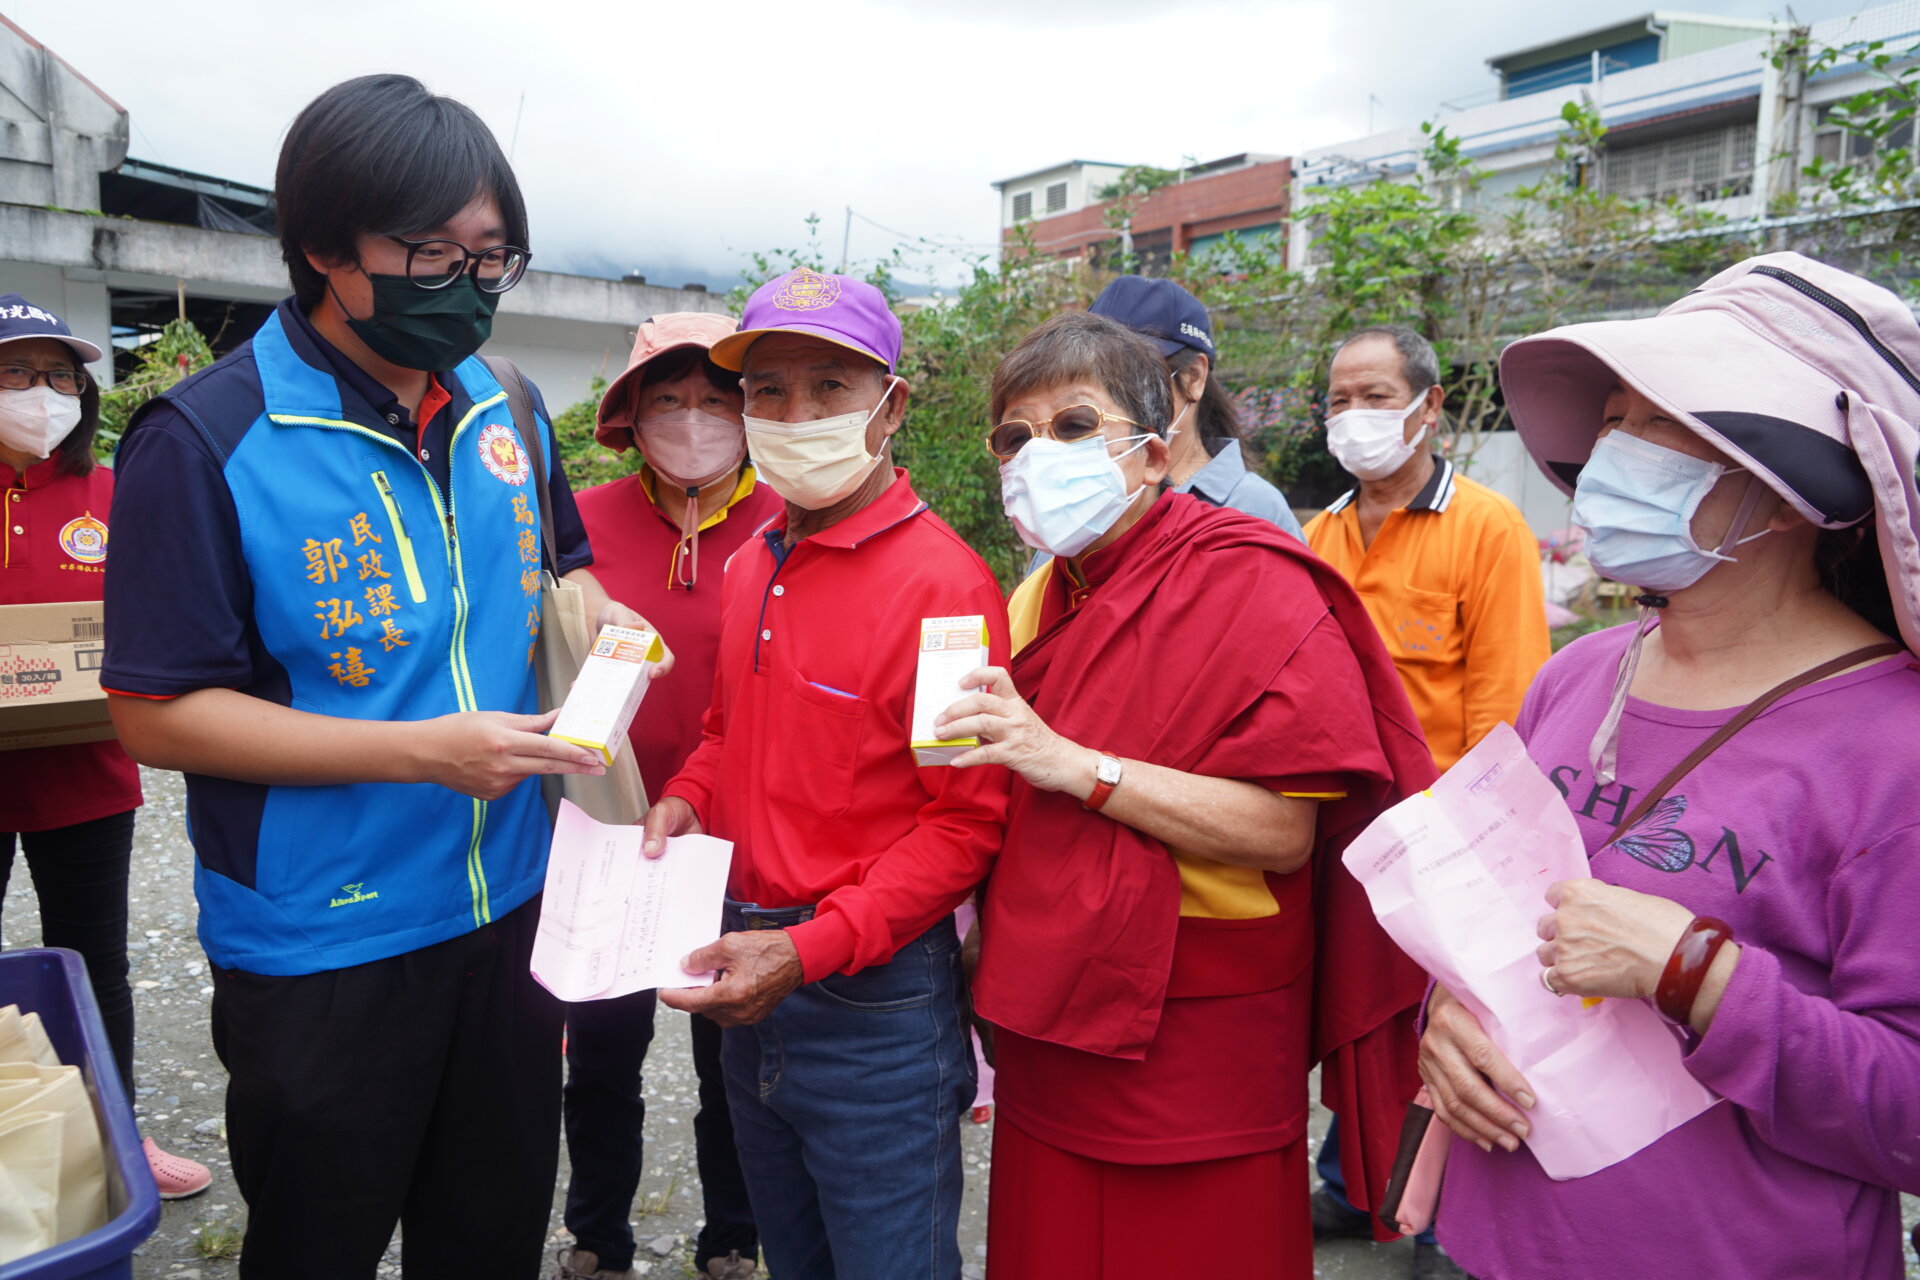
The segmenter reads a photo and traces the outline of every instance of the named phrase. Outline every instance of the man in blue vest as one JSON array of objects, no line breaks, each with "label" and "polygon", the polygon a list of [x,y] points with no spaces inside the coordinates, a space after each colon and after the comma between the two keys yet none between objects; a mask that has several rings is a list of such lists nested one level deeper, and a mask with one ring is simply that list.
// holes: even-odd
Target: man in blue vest
[{"label": "man in blue vest", "polygon": [[531,658],[540,623],[541,487],[555,517],[557,571],[581,584],[603,621],[639,622],[605,597],[587,569],[591,553],[536,397],[545,473],[536,472],[501,387],[477,358],[501,294],[520,280],[528,258],[524,205],[506,158],[475,113],[403,76],[379,74],[336,85],[302,111],[282,147],[276,186],[282,244],[295,291],[247,344],[142,409],[119,449],[104,684],[123,743],[142,763],[186,772],[202,942],[213,965],[212,1038],[230,1077],[226,1111],[234,1175],[250,1211],[242,1277],[372,1277],[399,1223],[405,1275],[534,1276],[543,1249],[557,1161],[561,1009],[528,975],[550,829],[535,774],[600,772],[590,752],[544,736]]}]

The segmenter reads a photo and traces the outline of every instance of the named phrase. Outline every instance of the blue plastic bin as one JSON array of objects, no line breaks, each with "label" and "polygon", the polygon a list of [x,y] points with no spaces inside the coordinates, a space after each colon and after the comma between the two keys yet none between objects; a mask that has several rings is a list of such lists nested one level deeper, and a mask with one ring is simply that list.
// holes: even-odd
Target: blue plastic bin
[{"label": "blue plastic bin", "polygon": [[48,948],[0,951],[0,1006],[17,1003],[23,1010],[37,1013],[62,1063],[79,1064],[104,1138],[110,1217],[105,1226],[0,1268],[0,1280],[131,1280],[133,1250],[155,1230],[160,1216],[160,1200],[81,957],[72,950]]}]

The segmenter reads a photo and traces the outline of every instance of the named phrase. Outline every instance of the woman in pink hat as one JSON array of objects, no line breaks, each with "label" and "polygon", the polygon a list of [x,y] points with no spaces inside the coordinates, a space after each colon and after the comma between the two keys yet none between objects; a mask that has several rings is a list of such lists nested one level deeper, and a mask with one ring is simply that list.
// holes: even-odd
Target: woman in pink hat
[{"label": "woman in pink hat", "polygon": [[[641,324],[627,369],[608,387],[599,410],[596,439],[617,453],[636,448],[642,460],[635,473],[576,495],[595,554],[595,572],[621,599],[645,600],[644,613],[674,639],[675,677],[655,684],[629,742],[645,783],[655,789],[673,777],[701,739],[701,720],[711,693],[718,640],[722,568],[737,547],[782,508],[779,497],[758,481],[746,457],[740,377],[713,364],[708,349],[739,327],[731,317],[708,313],[669,313]],[[629,1220],[642,1165],[641,1070],[653,1032],[655,993],[650,992],[569,1006],[565,1122],[572,1169],[564,1218],[577,1246],[561,1251],[558,1280],[620,1280],[631,1275],[634,1241]],[[719,1280],[749,1280],[756,1274],[757,1236],[735,1150],[719,1059],[719,1026],[696,1016],[691,1026],[701,1108],[694,1121],[705,1221],[693,1253],[699,1274]]]},{"label": "woman in pink hat", "polygon": [[1920,1191],[1920,980],[1911,927],[1920,892],[1920,807],[1908,751],[1889,751],[1920,719],[1920,536],[1914,478],[1920,399],[1920,325],[1892,292],[1795,254],[1772,254],[1733,266],[1654,318],[1563,327],[1513,344],[1502,356],[1501,380],[1520,434],[1539,466],[1570,494],[1595,567],[1640,590],[1641,623],[1583,637],[1550,661],[1533,684],[1516,728],[1576,814],[1594,877],[1551,885],[1539,927],[1539,980],[1556,996],[1651,1000],[1674,1026],[1689,1074],[1724,1099],[1622,1162],[1582,1178],[1551,1182],[1524,1145],[1536,1099],[1464,1006],[1437,987],[1430,1000],[1420,1066],[1441,1118],[1454,1130],[1437,1223],[1442,1244],[1480,1280],[1541,1277],[1896,1277],[1903,1274],[1899,1191]]}]

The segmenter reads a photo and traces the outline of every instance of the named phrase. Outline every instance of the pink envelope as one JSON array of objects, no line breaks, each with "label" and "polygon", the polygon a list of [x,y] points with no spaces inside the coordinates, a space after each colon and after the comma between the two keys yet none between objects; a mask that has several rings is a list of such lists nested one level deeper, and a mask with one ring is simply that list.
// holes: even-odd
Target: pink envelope
[{"label": "pink envelope", "polygon": [[1539,982],[1537,919],[1550,910],[1544,896],[1549,883],[1592,874],[1572,815],[1556,788],[1529,759],[1517,734],[1502,723],[1432,786],[1382,814],[1344,853],[1343,862],[1366,889],[1377,918],[1399,947],[1465,1004],[1528,1082],[1536,1097],[1527,1144],[1547,1175],[1558,1180],[1584,1176],[1626,1158],[1720,1100],[1685,1071],[1680,1035],[1644,1000],[1555,998]]}]

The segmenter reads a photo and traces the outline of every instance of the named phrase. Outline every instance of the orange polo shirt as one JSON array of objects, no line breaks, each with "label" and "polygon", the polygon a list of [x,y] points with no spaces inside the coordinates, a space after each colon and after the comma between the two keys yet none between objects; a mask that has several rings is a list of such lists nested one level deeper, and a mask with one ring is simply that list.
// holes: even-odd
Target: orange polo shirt
[{"label": "orange polo shirt", "polygon": [[1370,546],[1362,545],[1356,491],[1350,491],[1305,525],[1308,546],[1352,581],[1383,637],[1440,770],[1449,768],[1499,722],[1514,722],[1531,679],[1550,654],[1538,543],[1512,501],[1459,474],[1446,459],[1436,457],[1433,478],[1412,501],[1389,514]]}]

